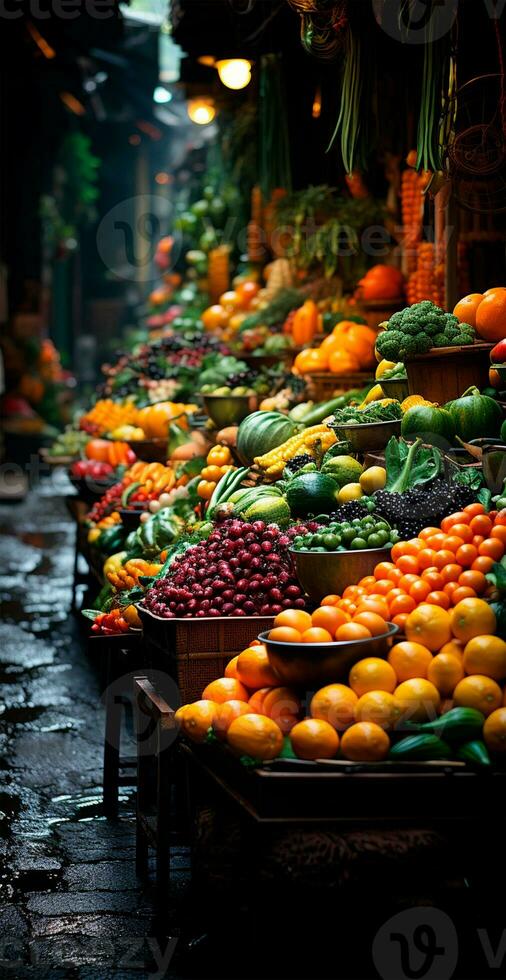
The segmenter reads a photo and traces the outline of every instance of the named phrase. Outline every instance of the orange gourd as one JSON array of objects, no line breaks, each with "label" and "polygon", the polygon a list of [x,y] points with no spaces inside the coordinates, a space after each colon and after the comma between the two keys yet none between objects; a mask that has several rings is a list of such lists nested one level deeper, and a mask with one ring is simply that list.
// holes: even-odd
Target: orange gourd
[{"label": "orange gourd", "polygon": [[344,351],[354,356],[359,362],[362,368],[373,367],[375,360],[374,349],[376,338],[376,333],[368,327],[359,324],[351,323],[345,321],[335,328],[333,334],[337,342],[335,349]]},{"label": "orange gourd", "polygon": [[131,465],[135,460],[135,455],[128,444],[124,442],[99,439],[92,439],[87,444],[85,448],[85,454],[88,459],[100,462],[106,462],[113,466],[124,465]]},{"label": "orange gourd", "polygon": [[361,366],[357,357],[345,350],[337,350],[329,356],[329,368],[332,373],[337,374],[353,373],[359,371]]},{"label": "orange gourd", "polygon": [[170,402],[159,402],[139,410],[137,418],[137,425],[141,427],[148,439],[157,438],[166,438],[168,434],[168,428],[170,423],[174,418],[178,417],[178,424],[183,428],[188,428],[188,423],[186,417],[180,413],[184,411],[184,406]]},{"label": "orange gourd", "polygon": [[314,300],[308,299],[295,313],[291,326],[291,330],[294,342],[297,346],[301,346],[312,341],[318,329],[318,310]]},{"label": "orange gourd", "polygon": [[319,348],[309,348],[300,352],[295,359],[294,366],[298,372],[303,373],[319,372],[327,370],[328,366],[328,359],[326,353]]}]

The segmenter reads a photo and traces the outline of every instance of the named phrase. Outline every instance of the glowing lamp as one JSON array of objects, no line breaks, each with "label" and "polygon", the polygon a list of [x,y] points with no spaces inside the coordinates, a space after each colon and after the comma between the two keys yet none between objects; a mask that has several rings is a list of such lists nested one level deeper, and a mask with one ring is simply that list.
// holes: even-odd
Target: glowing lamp
[{"label": "glowing lamp", "polygon": [[216,61],[216,66],[221,82],[227,87],[234,90],[239,90],[245,88],[249,83],[251,79],[251,62],[245,59],[225,59]]},{"label": "glowing lamp", "polygon": [[199,125],[205,125],[211,123],[214,119],[216,115],[216,110],[212,100],[200,98],[196,98],[189,101],[187,107],[188,115],[191,121]]}]

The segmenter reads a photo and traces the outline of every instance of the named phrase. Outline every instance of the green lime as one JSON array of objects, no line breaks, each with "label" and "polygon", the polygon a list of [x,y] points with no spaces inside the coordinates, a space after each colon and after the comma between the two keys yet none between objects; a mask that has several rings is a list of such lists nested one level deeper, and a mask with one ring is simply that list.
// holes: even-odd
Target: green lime
[{"label": "green lime", "polygon": [[336,534],[325,534],[323,537],[323,543],[325,547],[328,551],[332,551],[336,549],[339,543],[339,540]]},{"label": "green lime", "polygon": [[368,535],[367,543],[369,548],[377,548],[381,547],[382,543],[383,543],[379,535],[374,533]]},{"label": "green lime", "polygon": [[351,543],[351,550],[362,550],[367,548],[367,543],[365,539],[360,537],[356,537]]},{"label": "green lime", "polygon": [[350,542],[354,540],[356,533],[355,529],[351,528],[347,528],[341,531],[341,535],[342,539],[345,544],[349,544]]}]

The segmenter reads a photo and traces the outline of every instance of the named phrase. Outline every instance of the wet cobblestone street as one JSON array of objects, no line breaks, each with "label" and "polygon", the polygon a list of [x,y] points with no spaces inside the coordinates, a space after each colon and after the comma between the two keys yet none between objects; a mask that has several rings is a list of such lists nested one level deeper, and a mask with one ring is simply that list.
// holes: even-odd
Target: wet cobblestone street
[{"label": "wet cobblestone street", "polygon": [[140,890],[134,874],[134,825],[131,789],[122,790],[119,818],[108,822],[101,813],[104,716],[98,677],[87,660],[85,635],[70,609],[74,530],[62,496],[55,496],[55,484],[49,481],[41,486],[21,505],[0,507],[1,597],[0,672],[3,694],[0,708],[0,851],[3,867],[0,883],[0,975],[8,977],[55,977],[95,978],[152,976],[158,948],[150,937],[153,910],[149,897]]}]

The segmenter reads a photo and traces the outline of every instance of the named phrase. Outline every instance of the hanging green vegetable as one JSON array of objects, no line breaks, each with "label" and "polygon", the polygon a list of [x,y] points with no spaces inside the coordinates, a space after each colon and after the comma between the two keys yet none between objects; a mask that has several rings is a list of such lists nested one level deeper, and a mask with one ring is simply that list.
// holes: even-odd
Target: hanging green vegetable
[{"label": "hanging green vegetable", "polygon": [[331,149],[338,134],[340,134],[341,152],[346,173],[351,174],[356,168],[361,169],[365,167],[366,158],[365,149],[365,121],[367,117],[363,100],[365,67],[363,63],[361,40],[357,33],[348,28],[345,49],[345,59],[340,108],[337,124],[329,144],[327,151]]},{"label": "hanging green vegetable", "polygon": [[259,181],[264,201],[270,201],[273,190],[280,188],[289,191],[292,185],[289,141],[285,107],[286,102],[281,71],[280,58],[274,54],[262,56],[260,78],[260,105],[259,118],[260,168]]}]

